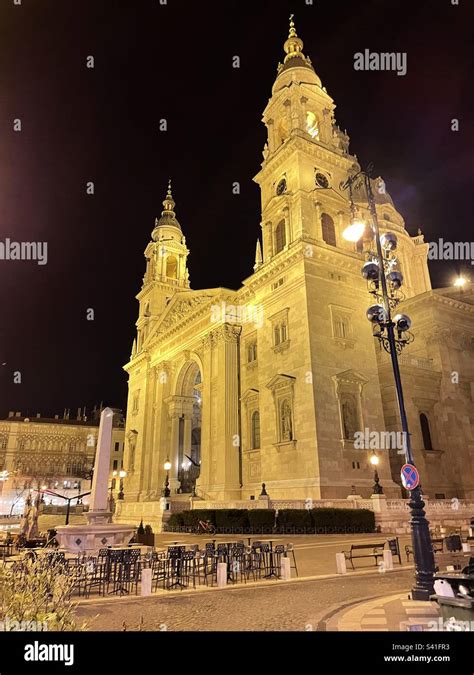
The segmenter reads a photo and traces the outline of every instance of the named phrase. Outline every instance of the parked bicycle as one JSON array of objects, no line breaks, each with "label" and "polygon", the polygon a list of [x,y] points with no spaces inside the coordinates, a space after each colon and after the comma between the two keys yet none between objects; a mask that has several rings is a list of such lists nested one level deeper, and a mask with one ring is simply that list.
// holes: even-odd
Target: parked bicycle
[{"label": "parked bicycle", "polygon": [[200,520],[198,524],[198,533],[201,534],[215,534],[216,532],[216,527],[212,524],[210,520]]}]

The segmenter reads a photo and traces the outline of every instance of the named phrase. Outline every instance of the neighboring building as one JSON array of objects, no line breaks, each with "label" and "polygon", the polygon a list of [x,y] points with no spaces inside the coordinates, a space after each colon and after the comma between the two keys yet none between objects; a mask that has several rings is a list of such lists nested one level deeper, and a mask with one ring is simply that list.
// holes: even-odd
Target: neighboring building
[{"label": "neighboring building", "polygon": [[[139,319],[130,362],[125,367],[129,377],[125,462],[127,474],[121,518],[145,516],[162,494],[166,476],[165,461],[171,461],[170,491],[190,492],[195,484],[197,495],[212,500],[246,499],[260,494],[262,482],[274,499],[343,498],[352,493],[371,495],[374,475],[369,462],[372,450],[356,448],[355,433],[400,430],[393,378],[388,356],[374,338],[365,312],[372,301],[360,271],[365,257],[359,248],[341,237],[351,218],[347,194],[339,186],[361,166],[349,151],[349,136],[335,124],[334,103],[303,51],[303,44],[292,26],[270,100],[262,116],[268,132],[261,169],[255,179],[262,192],[262,245],[258,239],[254,270],[238,291],[221,288],[191,291],[187,263],[189,253],[170,188],[146,251],[146,273],[139,295]],[[474,498],[474,344],[474,292],[471,284],[463,290],[432,290],[427,262],[428,246],[421,233],[411,237],[381,178],[373,181],[381,230],[397,233],[399,266],[405,278],[403,311],[411,315],[415,340],[401,355],[401,367],[415,458],[422,475],[424,493],[431,497]],[[400,467],[404,460],[398,449],[379,450],[379,477],[388,497],[400,497]],[[369,219],[365,195],[356,191],[355,198],[361,216]]]},{"label": "neighboring building", "polygon": [[[91,473],[94,463],[101,411],[93,410],[90,420],[79,409],[75,420],[65,411],[62,418],[25,417],[18,413],[11,412],[7,419],[0,420],[0,513],[9,513],[13,507],[15,513],[22,511],[24,500],[31,490],[43,487],[69,497],[89,491],[91,486]],[[121,410],[115,410],[112,438],[111,465],[111,485],[119,486],[113,475],[114,471],[120,472],[123,467],[124,429],[124,420]],[[66,503],[58,498],[45,496],[45,502],[60,505]],[[88,497],[84,497],[83,503],[88,504]]]}]

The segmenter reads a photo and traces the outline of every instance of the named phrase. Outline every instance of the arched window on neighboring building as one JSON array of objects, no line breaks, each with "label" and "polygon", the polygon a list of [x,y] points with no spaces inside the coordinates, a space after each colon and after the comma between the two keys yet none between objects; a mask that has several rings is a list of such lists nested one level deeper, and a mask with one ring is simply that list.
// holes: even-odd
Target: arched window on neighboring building
[{"label": "arched window on neighboring building", "polygon": [[275,255],[282,251],[286,245],[286,236],[285,221],[283,220],[278,223],[278,224],[275,230]]},{"label": "arched window on neighboring building", "polygon": [[430,429],[429,422],[427,415],[422,412],[419,417],[423,440],[424,449],[427,451],[432,451],[433,449]]},{"label": "arched window on neighboring building", "polygon": [[251,418],[251,449],[260,449],[260,416],[258,411],[254,411]]},{"label": "arched window on neighboring building", "polygon": [[167,258],[166,265],[166,277],[170,279],[177,279],[177,260],[175,256],[170,256]]},{"label": "arched window on neighboring building", "polygon": [[335,227],[334,222],[331,216],[326,213],[321,214],[322,233],[323,239],[328,245],[336,246],[336,242]]}]

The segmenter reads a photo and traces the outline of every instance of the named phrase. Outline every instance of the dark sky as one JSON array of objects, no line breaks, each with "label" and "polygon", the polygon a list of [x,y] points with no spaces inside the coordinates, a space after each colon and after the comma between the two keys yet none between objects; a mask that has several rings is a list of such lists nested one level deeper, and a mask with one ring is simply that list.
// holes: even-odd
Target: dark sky
[{"label": "dark sky", "polygon": [[[191,251],[189,263],[193,289],[221,286],[236,288],[252,271],[255,242],[260,232],[260,191],[252,180],[261,165],[265,130],[260,118],[270,95],[288,31],[288,15],[294,11],[297,29],[320,77],[337,104],[336,120],[351,135],[351,149],[363,164],[373,161],[413,235],[421,226],[428,241],[439,237],[463,241],[472,238],[472,115],[467,97],[472,96],[472,3],[465,0],[453,7],[450,0],[375,0],[357,1],[315,0],[312,6],[301,0],[205,1],[171,0],[163,7],[158,0],[23,0],[19,7],[11,0],[0,0],[0,241],[48,241],[48,265],[0,261],[0,416],[11,410],[47,415],[101,402],[124,407],[126,399],[126,376],[121,367],[129,358],[137,312],[136,299],[144,271],[144,252],[163,198],[168,177],[172,175],[178,216]],[[408,74],[356,72],[353,67],[353,53],[364,50],[408,52]],[[432,267],[435,286],[448,285],[458,269],[449,262]],[[86,181],[95,181],[95,196],[86,196]],[[451,118],[460,118],[460,133],[450,131]],[[157,129],[161,117],[170,123],[166,134]],[[232,195],[232,182],[241,182],[241,196]],[[95,69],[86,69],[87,55],[95,56]],[[13,119],[21,118],[22,132],[13,132]],[[86,321],[87,308],[95,309],[95,322]],[[241,69],[231,68],[234,55],[241,57]],[[13,372],[21,371],[22,384],[13,384]]]}]

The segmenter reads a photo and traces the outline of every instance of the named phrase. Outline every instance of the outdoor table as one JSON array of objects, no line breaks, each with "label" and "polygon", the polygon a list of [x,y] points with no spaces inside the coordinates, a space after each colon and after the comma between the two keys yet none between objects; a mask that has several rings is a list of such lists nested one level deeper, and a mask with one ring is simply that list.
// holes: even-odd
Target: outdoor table
[{"label": "outdoor table", "polygon": [[270,547],[269,555],[270,559],[270,572],[263,578],[269,578],[273,577],[278,578],[278,574],[275,571],[274,563],[274,559],[273,544],[276,542],[281,542],[285,540],[279,538],[277,539],[258,540],[261,543],[269,543]]},{"label": "outdoor table", "polygon": [[186,546],[190,545],[189,542],[175,541],[166,541],[161,543],[165,544],[163,545],[172,546]]},{"label": "outdoor table", "polygon": [[[173,562],[175,562],[176,580],[168,586],[168,590],[175,587],[180,587],[185,588],[185,584],[181,583],[182,560],[180,555],[179,557],[173,558]],[[185,547],[190,544],[183,542],[162,542],[166,545],[168,545],[168,548],[173,547]]]}]

